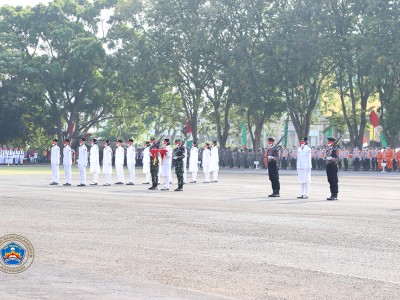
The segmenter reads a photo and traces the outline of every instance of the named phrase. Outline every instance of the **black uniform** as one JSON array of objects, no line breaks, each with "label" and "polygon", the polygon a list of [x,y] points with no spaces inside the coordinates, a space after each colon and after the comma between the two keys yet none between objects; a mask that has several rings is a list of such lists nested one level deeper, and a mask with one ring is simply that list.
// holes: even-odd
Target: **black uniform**
[{"label": "black uniform", "polygon": [[279,168],[278,164],[279,156],[279,151],[276,151],[275,147],[273,146],[267,150],[268,160],[268,172],[269,178],[271,182],[273,193],[268,197],[279,197],[280,188],[279,175]]},{"label": "black uniform", "polygon": [[331,151],[333,150],[329,147],[326,151],[326,168],[327,178],[330,185],[330,187],[331,197],[327,198],[327,200],[337,200],[338,190],[338,163],[339,159],[338,155],[337,150]]},{"label": "black uniform", "polygon": [[177,176],[178,184],[178,188],[174,190],[177,191],[182,191],[184,182],[183,181],[184,168],[183,167],[183,159],[185,159],[185,148],[182,144],[181,146],[175,148],[173,152],[173,156],[175,164],[174,163],[175,168],[175,172]]}]

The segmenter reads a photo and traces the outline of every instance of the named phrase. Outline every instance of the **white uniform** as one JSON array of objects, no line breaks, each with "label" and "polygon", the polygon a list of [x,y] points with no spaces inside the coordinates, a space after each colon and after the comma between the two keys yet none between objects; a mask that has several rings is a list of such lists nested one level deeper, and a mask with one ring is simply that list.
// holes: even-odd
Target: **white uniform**
[{"label": "white uniform", "polygon": [[97,144],[93,144],[91,147],[90,152],[90,159],[89,157],[90,163],[90,171],[93,175],[93,183],[98,183],[98,178],[100,170],[99,157],[99,148]]},{"label": "white uniform", "polygon": [[24,156],[24,151],[25,150],[21,149],[18,151],[19,155],[19,162],[17,162],[21,165],[23,164]]},{"label": "white uniform", "polygon": [[79,149],[78,155],[79,153],[78,161],[78,165],[80,173],[80,184],[86,185],[86,169],[88,161],[88,155],[87,148],[85,144],[81,145],[80,145],[78,151]]},{"label": "white uniform", "polygon": [[208,149],[204,149],[202,155],[202,164],[203,170],[205,177],[205,182],[208,183],[210,182],[210,167],[211,155],[211,151]]},{"label": "white uniform", "polygon": [[115,152],[115,164],[117,176],[117,182],[119,183],[123,183],[124,181],[124,172],[123,168],[124,162],[124,150],[122,146],[117,146]]},{"label": "white uniform", "polygon": [[127,165],[129,172],[129,178],[130,176],[129,182],[131,183],[135,183],[135,174],[136,156],[136,151],[134,146],[132,145],[131,145],[127,147],[126,155],[127,159]]},{"label": "white uniform", "polygon": [[164,177],[164,188],[169,189],[171,178],[171,174],[172,154],[172,149],[170,145],[167,145],[165,148],[167,151],[164,157],[161,161],[161,165],[160,163],[161,169],[161,177]]},{"label": "white uniform", "polygon": [[58,145],[53,145],[51,149],[51,160],[52,178],[52,182],[57,183],[59,182],[59,172],[60,154],[60,149]]},{"label": "white uniform", "polygon": [[218,148],[215,146],[211,148],[211,152],[210,167],[210,172],[214,173],[213,174],[213,180],[215,183],[218,179],[219,163],[219,157]]},{"label": "white uniform", "polygon": [[0,164],[4,164],[4,151],[1,147],[0,150]]},{"label": "white uniform", "polygon": [[194,146],[195,147],[192,147],[190,151],[189,168],[189,172],[193,173],[192,174],[192,181],[195,182],[197,181],[198,163],[198,148]]},{"label": "white uniform", "polygon": [[71,147],[68,145],[66,145],[63,149],[63,162],[64,170],[66,178],[66,183],[71,184],[71,172],[72,160],[72,156]]},{"label": "white uniform", "polygon": [[183,163],[183,182],[186,183],[187,179],[187,149],[185,146],[184,152],[185,158],[184,156]]},{"label": "white uniform", "polygon": [[103,175],[104,173],[106,178],[105,183],[107,184],[111,184],[112,165],[112,156],[113,152],[110,146],[105,146],[103,152]]},{"label": "white uniform", "polygon": [[297,165],[298,179],[300,184],[301,182],[301,195],[303,196],[307,196],[308,198],[309,188],[309,184],[311,181],[311,170],[312,166],[311,161],[311,149],[309,146],[305,145],[300,147],[299,147],[297,151]]},{"label": "white uniform", "polygon": [[143,168],[143,173],[146,174],[146,183],[150,183],[151,181],[150,164],[150,152],[149,147],[146,147],[143,151],[143,156],[142,160]]},{"label": "white uniform", "polygon": [[13,164],[13,160],[14,156],[12,148],[11,150],[10,148],[7,152],[7,163],[9,164]]}]

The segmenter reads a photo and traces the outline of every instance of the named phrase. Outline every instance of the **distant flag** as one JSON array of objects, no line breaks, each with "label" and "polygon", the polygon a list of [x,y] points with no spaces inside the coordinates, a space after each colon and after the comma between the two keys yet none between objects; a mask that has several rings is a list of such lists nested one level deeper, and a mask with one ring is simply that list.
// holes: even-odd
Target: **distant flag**
[{"label": "distant flag", "polygon": [[193,138],[190,122],[191,121],[187,120],[186,127],[186,131],[187,141],[186,146],[187,148],[191,148],[193,143]]},{"label": "distant flag", "polygon": [[245,148],[247,143],[247,137],[245,121],[242,121],[241,126],[241,144],[242,148]]},{"label": "distant flag", "polygon": [[365,134],[363,137],[363,147],[367,147],[368,145],[367,138]]},{"label": "distant flag", "polygon": [[287,147],[288,133],[288,128],[289,118],[287,118],[285,122],[284,132],[285,136],[283,143],[283,146],[286,147]]},{"label": "distant flag", "polygon": [[374,110],[373,108],[370,114],[370,118],[371,124],[374,126],[372,127],[377,127],[379,125],[380,121],[379,117]]},{"label": "distant flag", "polygon": [[70,137],[72,134],[74,130],[75,124],[73,121],[71,121],[68,127],[67,134],[67,138],[71,138]]}]

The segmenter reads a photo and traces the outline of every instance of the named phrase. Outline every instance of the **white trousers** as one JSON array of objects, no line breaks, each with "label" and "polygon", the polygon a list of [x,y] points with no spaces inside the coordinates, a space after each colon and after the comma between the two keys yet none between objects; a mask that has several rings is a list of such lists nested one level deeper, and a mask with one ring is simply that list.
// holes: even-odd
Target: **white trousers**
[{"label": "white trousers", "polygon": [[51,164],[52,176],[52,182],[54,182],[58,183],[59,181],[59,164],[53,163]]},{"label": "white trousers", "polygon": [[151,173],[146,173],[146,181],[144,182],[149,183],[151,182]]},{"label": "white trousers", "polygon": [[130,179],[129,182],[135,183],[135,164],[128,164],[127,167],[128,165],[129,175]]},{"label": "white trousers", "polygon": [[72,184],[71,183],[71,166],[69,163],[68,165],[64,165],[64,170],[66,178],[66,183]]},{"label": "white trousers", "polygon": [[117,182],[124,182],[124,174],[123,165],[117,165],[115,166],[116,168],[117,178]]},{"label": "white trousers", "polygon": [[80,178],[80,184],[85,184],[86,186],[86,166],[79,166]]},{"label": "white trousers", "polygon": [[94,172],[92,173],[93,177],[93,183],[98,183],[99,173],[98,172]]},{"label": "white trousers", "polygon": [[192,181],[197,181],[197,172],[192,172]]},{"label": "white trousers", "polygon": [[301,195],[308,196],[309,192],[309,183],[302,183],[301,186]]},{"label": "white trousers", "polygon": [[167,176],[163,176],[164,178],[164,188],[168,188],[169,190],[171,178],[169,174]]},{"label": "white trousers", "polygon": [[213,171],[213,180],[216,181],[218,180],[218,171]]},{"label": "white trousers", "polygon": [[111,173],[106,173],[105,176],[105,183],[107,184],[111,184]]},{"label": "white trousers", "polygon": [[208,172],[206,172],[204,173],[205,177],[205,182],[210,182],[210,173]]}]

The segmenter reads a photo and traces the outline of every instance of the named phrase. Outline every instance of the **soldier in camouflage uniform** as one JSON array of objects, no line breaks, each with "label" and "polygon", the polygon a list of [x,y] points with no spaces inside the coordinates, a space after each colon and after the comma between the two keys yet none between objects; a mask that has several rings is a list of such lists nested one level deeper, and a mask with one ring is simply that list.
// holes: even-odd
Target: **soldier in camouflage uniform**
[{"label": "soldier in camouflage uniform", "polygon": [[173,191],[183,191],[183,171],[184,173],[183,166],[183,159],[185,159],[185,148],[180,139],[176,139],[175,141],[176,147],[173,152],[173,158],[175,162],[175,172],[177,176],[178,184],[178,188]]},{"label": "soldier in camouflage uniform", "polygon": [[153,136],[150,140],[150,154],[149,152],[150,158],[150,170],[152,181],[152,186],[149,188],[147,189],[152,190],[157,190],[158,184],[159,163],[159,155],[157,154],[155,158],[152,155],[151,150],[155,149],[159,149],[159,146],[154,137]]}]

